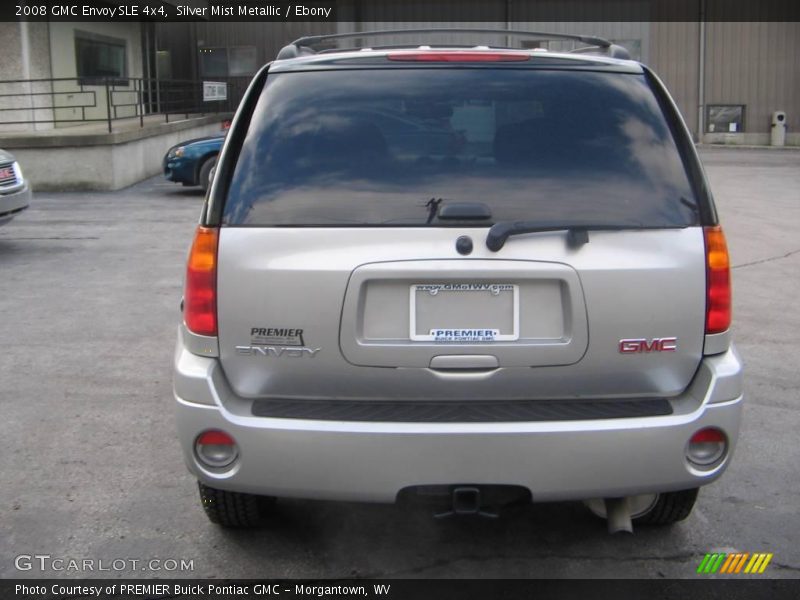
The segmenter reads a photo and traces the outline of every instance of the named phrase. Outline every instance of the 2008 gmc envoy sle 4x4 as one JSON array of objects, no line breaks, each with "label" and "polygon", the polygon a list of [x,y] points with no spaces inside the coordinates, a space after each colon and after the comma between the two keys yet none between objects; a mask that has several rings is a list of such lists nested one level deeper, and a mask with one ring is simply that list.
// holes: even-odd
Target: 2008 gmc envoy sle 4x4
[{"label": "2008 gmc envoy sle 4x4", "polygon": [[[731,459],[738,433],[742,403],[741,364],[730,340],[731,297],[728,254],[711,195],[689,134],[665,87],[647,67],[625,58],[625,50],[599,38],[502,31],[510,37],[574,40],[588,46],[569,53],[447,44],[313,51],[319,44],[386,34],[361,32],[296,40],[255,76],[238,110],[219,159],[189,256],[183,312],[174,365],[178,431],[187,464],[199,481],[201,501],[210,520],[228,526],[261,525],[276,497],[393,502],[400,497],[439,494],[450,513],[478,513],[496,490],[516,490],[534,502],[583,500],[615,530],[631,530],[633,523],[668,525],[689,516],[699,488],[719,478]],[[439,35],[435,30],[405,35]]]}]

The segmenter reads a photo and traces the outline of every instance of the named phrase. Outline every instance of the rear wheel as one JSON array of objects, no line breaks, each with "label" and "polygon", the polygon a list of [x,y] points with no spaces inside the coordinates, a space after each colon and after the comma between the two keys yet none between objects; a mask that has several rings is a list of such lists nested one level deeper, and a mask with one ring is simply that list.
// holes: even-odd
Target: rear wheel
[{"label": "rear wheel", "polygon": [[[698,496],[699,488],[656,494],[649,494],[631,497],[629,503],[633,526],[662,526],[674,524],[687,518],[691,512]],[[594,499],[584,502],[592,513],[601,518],[606,519],[605,505],[602,499]]]},{"label": "rear wheel", "polygon": [[210,182],[212,171],[216,163],[216,155],[207,159],[201,166],[198,173],[198,183],[205,193],[208,189]]},{"label": "rear wheel", "polygon": [[210,521],[221,526],[234,528],[259,527],[264,525],[274,502],[274,498],[216,489],[198,482],[200,496],[203,508]]},{"label": "rear wheel", "polygon": [[658,499],[649,511],[633,520],[634,525],[640,525],[659,526],[670,525],[685,519],[690,515],[698,495],[699,488],[659,494]]}]

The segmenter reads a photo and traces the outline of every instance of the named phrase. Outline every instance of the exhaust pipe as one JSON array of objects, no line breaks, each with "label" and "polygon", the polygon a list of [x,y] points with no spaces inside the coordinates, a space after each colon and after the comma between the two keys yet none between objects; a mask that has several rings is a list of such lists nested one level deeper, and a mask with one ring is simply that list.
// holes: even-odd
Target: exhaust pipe
[{"label": "exhaust pipe", "polygon": [[604,499],[608,531],[611,534],[622,532],[633,533],[629,501],[627,497],[621,498],[608,498]]}]

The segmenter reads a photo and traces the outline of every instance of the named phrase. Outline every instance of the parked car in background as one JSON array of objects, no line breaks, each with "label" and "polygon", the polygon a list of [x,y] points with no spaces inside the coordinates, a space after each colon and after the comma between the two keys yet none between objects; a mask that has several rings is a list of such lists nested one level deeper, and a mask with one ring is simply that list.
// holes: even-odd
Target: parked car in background
[{"label": "parked car in background", "polygon": [[12,154],[0,149],[0,225],[4,224],[29,207],[31,195],[31,188],[23,176],[22,170]]},{"label": "parked car in background", "polygon": [[213,168],[225,138],[224,133],[218,135],[188,140],[170,148],[163,160],[163,169],[165,177],[171,181],[183,184],[185,186],[199,186],[205,191],[208,187]]}]

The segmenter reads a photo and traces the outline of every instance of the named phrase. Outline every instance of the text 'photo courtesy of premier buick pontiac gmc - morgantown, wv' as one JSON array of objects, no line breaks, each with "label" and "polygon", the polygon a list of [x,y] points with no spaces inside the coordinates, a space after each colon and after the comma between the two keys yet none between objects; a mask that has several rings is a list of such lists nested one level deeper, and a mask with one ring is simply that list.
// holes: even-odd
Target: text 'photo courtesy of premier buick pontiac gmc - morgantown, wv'
[{"label": "text 'photo courtesy of premier buick pontiac gmc - morgantown, wv'", "polygon": [[[414,44],[381,45],[382,32],[306,37],[287,46],[253,78],[224,144],[188,258],[182,317],[174,363],[174,387],[180,443],[209,519],[226,527],[268,524],[275,497],[387,502],[424,497],[440,504],[441,514],[486,514],[497,497],[517,496],[532,502],[581,500],[608,522],[609,531],[632,531],[632,524],[668,525],[688,517],[701,487],[717,479],[729,464],[737,438],[742,404],[741,363],[730,339],[731,299],[728,253],[709,188],[689,133],[666,89],[650,68],[628,59],[625,49],[595,37],[500,31],[510,39],[573,40],[579,47],[571,52],[435,43],[440,30],[407,32]],[[376,41],[372,48],[346,48],[355,39]]]}]

